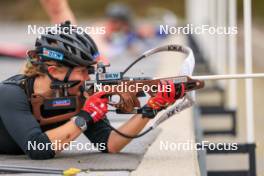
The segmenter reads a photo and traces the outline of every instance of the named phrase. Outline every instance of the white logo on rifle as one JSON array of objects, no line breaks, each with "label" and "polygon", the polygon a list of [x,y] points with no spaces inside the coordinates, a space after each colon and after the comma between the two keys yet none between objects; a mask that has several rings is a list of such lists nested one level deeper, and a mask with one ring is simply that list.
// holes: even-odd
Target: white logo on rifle
[{"label": "white logo on rifle", "polygon": [[175,84],[179,83],[183,83],[188,81],[187,77],[180,77],[173,79],[173,81]]},{"label": "white logo on rifle", "polygon": [[103,74],[99,74],[98,77],[99,80],[112,80],[121,79],[120,73],[105,73]]}]

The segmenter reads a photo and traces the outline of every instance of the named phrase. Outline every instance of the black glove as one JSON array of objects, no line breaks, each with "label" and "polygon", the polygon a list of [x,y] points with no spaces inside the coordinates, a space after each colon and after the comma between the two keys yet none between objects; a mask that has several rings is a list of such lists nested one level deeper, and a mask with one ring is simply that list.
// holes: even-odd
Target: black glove
[{"label": "black glove", "polygon": [[144,105],[141,109],[141,113],[143,118],[146,118],[153,119],[157,114],[160,110],[155,110],[150,107],[146,104],[147,105]]}]

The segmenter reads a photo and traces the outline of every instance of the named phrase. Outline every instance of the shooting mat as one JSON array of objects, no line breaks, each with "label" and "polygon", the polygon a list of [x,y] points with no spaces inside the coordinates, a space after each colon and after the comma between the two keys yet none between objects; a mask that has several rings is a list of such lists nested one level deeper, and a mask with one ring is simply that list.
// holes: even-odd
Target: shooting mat
[{"label": "shooting mat", "polygon": [[[160,129],[156,129],[151,132],[140,138],[134,140],[123,149],[120,153],[116,154],[107,154],[95,151],[89,151],[85,150],[81,151],[67,151],[57,155],[54,159],[46,160],[31,160],[25,155],[20,155],[16,156],[10,155],[0,155],[0,162],[2,165],[34,167],[44,168],[65,169],[72,167],[83,169],[89,169],[95,171],[130,171],[135,170],[140,163],[144,155],[148,148],[157,137],[161,130]],[[76,140],[83,143],[89,142],[86,137],[82,135]]]}]

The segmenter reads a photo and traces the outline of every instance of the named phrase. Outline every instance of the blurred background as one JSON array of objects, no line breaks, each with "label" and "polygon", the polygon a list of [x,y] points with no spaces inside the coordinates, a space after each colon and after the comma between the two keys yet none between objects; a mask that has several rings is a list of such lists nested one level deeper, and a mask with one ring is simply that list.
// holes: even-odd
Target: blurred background
[{"label": "blurred background", "polygon": [[[2,0],[0,3],[0,17],[1,21],[13,22],[22,21],[50,21],[47,15],[43,9],[39,1],[31,0],[26,0],[22,1],[18,0]],[[153,7],[158,7],[165,8],[172,11],[182,18],[186,17],[185,12],[185,0],[168,0],[164,1],[160,0],[147,0],[143,1],[137,0],[123,0],[121,1],[110,1],[113,2],[120,2],[128,4],[133,10],[138,17],[145,17],[147,9]],[[96,1],[76,0],[70,0],[69,3],[75,15],[78,20],[90,18],[102,18],[104,15],[105,9],[109,1],[107,0]],[[264,23],[263,19],[264,15],[263,6],[264,8],[264,2],[261,0],[252,0],[253,11],[252,12],[255,23]],[[239,19],[241,19],[243,15],[243,0],[237,0],[238,7],[238,11]]]},{"label": "blurred background", "polygon": [[[243,0],[237,0],[235,5],[235,21],[234,25],[238,27],[238,33],[235,37],[235,53],[229,50],[231,45],[229,36],[221,36],[209,37],[205,35],[157,35],[158,25],[183,26],[188,23],[230,26],[230,4],[225,0],[130,0],[114,1],[116,5],[121,2],[121,6],[117,7],[117,13],[121,13],[117,19],[123,21],[118,26],[113,16],[114,10],[113,1],[103,0],[98,1],[90,0],[69,0],[67,5],[57,6],[51,3],[51,8],[48,4],[53,0],[0,0],[0,81],[10,76],[20,72],[26,57],[25,53],[27,49],[34,47],[34,42],[37,35],[27,35],[27,28],[28,24],[49,26],[64,18],[56,18],[61,9],[52,9],[52,7],[60,7],[70,12],[64,16],[70,16],[77,25],[84,26],[103,26],[107,29],[105,35],[93,35],[101,52],[110,61],[113,70],[118,70],[134,60],[132,59],[148,49],[171,42],[187,45],[193,49],[197,62],[195,75],[214,74],[226,74],[231,73],[229,62],[231,53],[235,54],[236,63],[235,68],[236,73],[245,73],[244,49]],[[236,142],[243,143],[247,142],[246,133],[246,112],[245,87],[244,80],[239,80],[234,83],[229,81],[215,82],[210,82],[207,90],[202,91],[197,95],[198,106],[206,109],[201,109],[201,115],[208,118],[201,118],[202,131],[231,128],[231,130],[220,130],[225,132],[221,134],[206,134],[201,138],[215,142]],[[254,131],[255,137],[258,175],[264,175],[264,131],[263,127],[264,121],[263,94],[264,83],[263,79],[257,79],[253,81],[254,117],[255,126]],[[252,0],[252,34],[253,72],[264,72],[264,67],[263,57],[264,53],[264,0]],[[239,169],[248,165],[244,155],[233,158],[208,156],[206,166],[208,170],[226,169]],[[203,111],[214,107],[220,108],[222,114],[209,114]],[[228,116],[235,112],[235,122],[226,118],[209,118],[213,116]],[[147,63],[143,65],[150,71],[153,65]]]}]

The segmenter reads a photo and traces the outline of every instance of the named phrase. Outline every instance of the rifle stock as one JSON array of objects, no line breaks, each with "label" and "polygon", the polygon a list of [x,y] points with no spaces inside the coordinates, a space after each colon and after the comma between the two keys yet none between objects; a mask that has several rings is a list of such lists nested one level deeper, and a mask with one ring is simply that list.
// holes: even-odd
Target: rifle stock
[{"label": "rifle stock", "polygon": [[[145,93],[150,96],[154,96],[158,90],[158,86],[162,80],[173,80],[176,90],[176,98],[181,92],[181,85],[184,84],[185,89],[184,94],[191,91],[203,88],[204,86],[204,81],[193,79],[188,76],[180,76],[178,77],[173,77],[156,79],[146,78],[131,78],[127,80],[125,79],[121,80],[101,81],[87,81],[85,84],[85,89],[90,95],[96,92],[101,91],[106,92],[106,96],[111,100],[111,97],[116,96],[120,97],[118,102],[110,102],[109,104],[119,110],[118,112],[123,113],[130,113],[134,112],[135,108],[139,108],[141,107],[140,103],[138,99],[141,93]],[[146,89],[147,86],[150,89]]]}]

